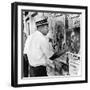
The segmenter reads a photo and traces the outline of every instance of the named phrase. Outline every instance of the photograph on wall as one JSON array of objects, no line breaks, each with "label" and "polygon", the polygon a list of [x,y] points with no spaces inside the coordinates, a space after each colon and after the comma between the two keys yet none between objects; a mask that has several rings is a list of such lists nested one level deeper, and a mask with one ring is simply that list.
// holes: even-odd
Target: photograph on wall
[{"label": "photograph on wall", "polygon": [[[51,76],[63,76],[67,75],[72,76],[76,76],[80,75],[81,71],[81,66],[80,49],[80,22],[81,14],[76,14],[78,13],[73,14],[67,13],[53,13],[47,12],[49,13],[43,12],[35,12],[25,11],[26,10],[22,11],[23,16],[22,21],[24,27],[23,28],[23,58],[24,56],[23,63],[23,73],[23,77],[27,77],[32,76],[30,77]],[[44,67],[43,66],[47,69],[45,71],[41,69],[42,73],[40,72],[40,68]],[[32,68],[39,69],[34,73],[34,72]],[[44,38],[48,41],[47,42],[42,39]],[[45,72],[48,74],[42,75]],[[46,33],[44,29],[48,29],[46,31]],[[50,53],[50,57],[48,56],[49,54],[47,53]],[[38,71],[39,70],[40,75],[39,76]],[[40,40],[41,38],[42,40]],[[41,42],[41,46],[40,44]],[[46,47],[45,45],[46,43]],[[46,50],[43,50],[44,49]],[[32,54],[29,54],[30,53]],[[31,73],[31,76],[30,74]]]},{"label": "photograph on wall", "polygon": [[52,5],[49,7],[45,4],[40,4],[43,6],[41,6],[38,4],[27,4],[21,3],[23,4],[18,3],[14,3],[13,8],[17,7],[15,10],[17,11],[16,15],[17,21],[12,20],[14,21],[12,22],[17,22],[16,28],[18,32],[16,34],[18,41],[16,41],[17,43],[17,50],[18,54],[17,61],[15,67],[17,67],[17,70],[15,70],[16,74],[15,80],[16,79],[17,79],[15,85],[16,86],[23,85],[21,86],[30,85],[44,85],[44,84],[48,85],[54,83],[61,84],[65,82],[66,83],[80,82],[87,81],[86,78],[87,73],[86,68],[86,49],[85,51],[86,45],[86,30],[86,16],[85,18],[86,12],[86,7],[75,7],[69,6],[63,7],[63,5],[58,6],[56,7]]}]

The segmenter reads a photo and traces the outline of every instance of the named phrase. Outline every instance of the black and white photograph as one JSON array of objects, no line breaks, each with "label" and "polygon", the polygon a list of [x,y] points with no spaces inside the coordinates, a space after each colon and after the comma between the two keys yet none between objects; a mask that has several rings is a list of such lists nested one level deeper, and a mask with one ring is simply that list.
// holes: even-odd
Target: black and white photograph
[{"label": "black and white photograph", "polygon": [[61,13],[54,12],[56,13],[48,12],[37,12],[25,11],[26,10],[22,11],[23,16],[22,20],[23,28],[22,27],[23,35],[23,56],[22,77],[32,77],[51,76],[67,76],[65,75],[74,76],[72,75],[76,76],[80,75],[81,71],[81,67],[80,48],[80,23],[81,13],[78,14],[78,13],[73,14],[60,12]]},{"label": "black and white photograph", "polygon": [[39,4],[17,3],[13,3],[12,6],[12,19],[13,24],[12,29],[13,29],[12,34],[14,43],[12,44],[13,50],[13,57],[16,58],[12,60],[12,70],[15,71],[12,75],[12,86],[17,86],[21,85],[22,86],[39,85],[43,85],[58,84],[82,82],[87,82],[87,41],[86,37],[87,33],[87,24],[86,26],[87,20],[87,15],[86,17],[87,11],[87,7],[81,6],[67,6],[59,5]]}]

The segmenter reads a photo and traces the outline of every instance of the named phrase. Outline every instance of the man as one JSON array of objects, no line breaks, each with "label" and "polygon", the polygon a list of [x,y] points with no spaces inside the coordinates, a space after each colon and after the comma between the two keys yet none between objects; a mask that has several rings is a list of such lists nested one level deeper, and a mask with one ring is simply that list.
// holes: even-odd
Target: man
[{"label": "man", "polygon": [[37,29],[36,33],[35,31],[32,35],[30,35],[26,41],[24,52],[25,54],[26,52],[29,61],[30,67],[30,76],[32,77],[43,76],[47,76],[46,65],[49,60],[49,57],[51,57],[53,53],[54,52],[50,52],[49,49],[49,44],[45,36],[46,36],[49,30],[48,29],[48,24],[47,19],[46,19],[36,22]]},{"label": "man", "polygon": [[71,34],[71,44],[73,53],[77,53],[75,54],[81,53],[79,52],[80,50],[80,27],[77,27],[73,28],[73,30]]},{"label": "man", "polygon": [[25,54],[26,52],[29,61],[30,67],[30,76],[33,77],[47,76],[47,73],[46,66],[48,63],[52,63],[54,61],[49,60],[52,59],[52,60],[54,59],[60,55],[62,53],[57,53],[59,54],[55,53],[55,55],[51,50],[50,52],[49,43],[45,36],[46,36],[49,30],[48,28],[48,24],[47,19],[45,19],[37,22],[36,21],[37,30],[36,32],[29,36],[27,40],[26,41],[24,52]]}]

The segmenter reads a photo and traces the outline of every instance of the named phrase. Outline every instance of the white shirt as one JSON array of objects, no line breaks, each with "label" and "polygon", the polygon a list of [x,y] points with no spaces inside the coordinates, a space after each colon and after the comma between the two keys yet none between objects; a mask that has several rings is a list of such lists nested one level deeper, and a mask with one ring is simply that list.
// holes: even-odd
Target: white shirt
[{"label": "white shirt", "polygon": [[27,54],[30,65],[34,66],[34,67],[42,65],[46,65],[47,61],[49,58],[50,57],[54,54],[53,53],[50,49],[49,46],[49,42],[48,41],[42,33],[38,31],[36,31],[36,32],[29,36],[27,40],[26,41],[25,45],[24,52],[25,53]]}]

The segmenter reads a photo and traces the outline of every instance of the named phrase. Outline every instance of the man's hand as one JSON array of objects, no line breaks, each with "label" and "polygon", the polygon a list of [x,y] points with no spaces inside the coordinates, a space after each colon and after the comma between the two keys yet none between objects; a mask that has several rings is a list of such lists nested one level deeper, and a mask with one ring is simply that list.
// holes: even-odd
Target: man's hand
[{"label": "man's hand", "polygon": [[59,52],[54,53],[52,57],[49,58],[52,60],[54,60],[62,55],[68,51],[69,51],[69,50],[68,46],[65,46],[65,49],[61,50],[57,51]]}]

